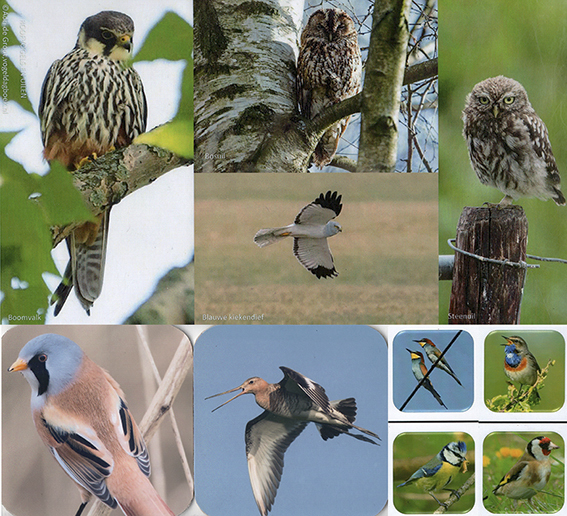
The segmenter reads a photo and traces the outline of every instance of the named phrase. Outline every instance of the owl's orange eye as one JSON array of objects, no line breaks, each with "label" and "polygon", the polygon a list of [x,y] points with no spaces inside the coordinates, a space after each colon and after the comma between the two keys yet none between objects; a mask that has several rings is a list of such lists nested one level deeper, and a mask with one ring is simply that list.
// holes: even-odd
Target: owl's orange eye
[{"label": "owl's orange eye", "polygon": [[515,97],[513,96],[508,96],[503,99],[505,104],[511,104],[515,101]]},{"label": "owl's orange eye", "polygon": [[480,104],[487,105],[489,102],[489,98],[487,97],[482,96],[478,98],[480,99],[479,100]]}]

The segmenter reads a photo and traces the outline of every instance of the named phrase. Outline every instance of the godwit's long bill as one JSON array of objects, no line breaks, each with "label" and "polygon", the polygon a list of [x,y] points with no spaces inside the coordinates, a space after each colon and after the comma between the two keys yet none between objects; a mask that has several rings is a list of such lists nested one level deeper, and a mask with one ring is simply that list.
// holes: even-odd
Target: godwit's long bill
[{"label": "godwit's long bill", "polygon": [[281,478],[284,461],[284,455],[288,447],[310,422],[314,421],[324,441],[344,433],[357,439],[377,445],[375,441],[362,435],[349,433],[350,428],[379,439],[377,434],[353,424],[356,417],[356,402],[354,397],[330,402],[323,388],[303,375],[286,367],[281,366],[285,377],[278,383],[271,384],[258,377],[249,378],[241,385],[233,389],[208,397],[207,399],[226,394],[242,389],[241,392],[213,410],[217,409],[244,394],[251,393],[255,395],[256,403],[265,411],[247,423],[245,434],[246,451],[250,481],[255,499],[262,516],[266,516],[272,507]]}]

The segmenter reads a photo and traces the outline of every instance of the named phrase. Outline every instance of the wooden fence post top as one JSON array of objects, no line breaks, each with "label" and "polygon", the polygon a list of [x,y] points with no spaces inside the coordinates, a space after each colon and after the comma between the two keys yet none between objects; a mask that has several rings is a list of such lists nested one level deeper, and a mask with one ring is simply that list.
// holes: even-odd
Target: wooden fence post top
[{"label": "wooden fence post top", "polygon": [[[507,266],[486,261],[457,252],[455,258],[455,264],[448,320],[451,324],[519,324],[520,308],[525,276],[525,268]],[[519,206],[500,207],[496,206],[464,207],[457,226],[456,245],[457,249],[482,257],[494,260],[525,263],[528,232],[528,223],[524,210]]]}]

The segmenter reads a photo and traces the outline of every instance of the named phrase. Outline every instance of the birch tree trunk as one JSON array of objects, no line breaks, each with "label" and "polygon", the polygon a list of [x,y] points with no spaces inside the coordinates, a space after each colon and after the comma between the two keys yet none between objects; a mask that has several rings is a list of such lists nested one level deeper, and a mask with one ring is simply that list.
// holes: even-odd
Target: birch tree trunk
[{"label": "birch tree trunk", "polygon": [[[397,127],[408,40],[408,19],[411,0],[383,0],[374,3],[373,25],[363,90],[360,94],[329,107],[312,120],[306,120],[298,114],[295,86],[298,45],[303,14],[303,0],[199,0],[195,6],[195,172],[307,172],[314,149],[327,128],[340,119],[362,111],[361,144],[358,164],[350,159],[347,164],[332,163],[350,171],[393,172],[396,164],[398,133]],[[413,80],[433,72],[419,68]]]},{"label": "birch tree trunk", "polygon": [[384,0],[375,3],[374,8],[371,38],[362,97],[362,109],[360,148],[357,168],[357,172],[393,172],[396,164],[398,141],[398,119],[408,40],[408,20],[411,0]]},{"label": "birch tree trunk", "polygon": [[263,143],[272,137],[272,131],[285,129],[288,120],[296,113],[295,66],[298,49],[297,37],[303,16],[303,0],[264,0],[252,2],[245,0],[199,0],[195,5],[195,138],[196,145],[195,172],[301,172],[293,159],[282,159],[280,170],[266,170],[276,162],[267,163],[262,155]]}]

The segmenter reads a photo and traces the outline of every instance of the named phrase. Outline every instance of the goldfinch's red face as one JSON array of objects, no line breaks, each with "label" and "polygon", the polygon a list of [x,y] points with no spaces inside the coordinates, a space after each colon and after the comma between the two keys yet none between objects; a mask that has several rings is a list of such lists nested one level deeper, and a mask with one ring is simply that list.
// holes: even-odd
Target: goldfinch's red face
[{"label": "goldfinch's red face", "polygon": [[549,456],[553,449],[559,449],[559,446],[555,445],[548,437],[537,437],[531,441],[528,445],[528,452],[537,460],[542,460]]}]

